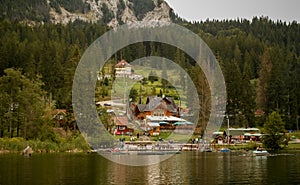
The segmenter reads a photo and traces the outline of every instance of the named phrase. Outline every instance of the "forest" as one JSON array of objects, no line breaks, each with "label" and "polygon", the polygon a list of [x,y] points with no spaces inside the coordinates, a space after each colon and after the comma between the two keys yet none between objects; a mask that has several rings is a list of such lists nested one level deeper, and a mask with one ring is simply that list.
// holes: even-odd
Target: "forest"
[{"label": "forest", "polygon": [[[296,22],[289,23],[271,20],[267,17],[255,17],[251,20],[226,20],[222,21],[212,20],[191,23],[181,20],[177,22],[200,36],[211,49],[219,62],[225,78],[227,91],[227,105],[226,114],[230,116],[231,126],[242,127],[262,127],[267,116],[274,111],[278,112],[281,116],[286,130],[297,129],[300,107],[300,24]],[[0,131],[0,137],[23,137],[27,139],[43,139],[39,133],[48,133],[52,123],[50,114],[52,109],[67,109],[70,124],[75,121],[72,113],[72,102],[71,95],[73,75],[83,53],[92,42],[111,28],[100,24],[77,21],[65,25],[48,23],[31,26],[13,20],[1,19],[0,24]],[[204,99],[203,104],[209,103],[209,92],[201,69],[194,67],[194,63],[188,55],[176,48],[160,43],[145,42],[131,45],[119,51],[111,58],[112,64],[124,58],[128,63],[144,56],[163,56],[177,63],[187,71],[197,86],[199,93]],[[206,118],[199,122],[199,127],[204,126],[210,111],[205,110],[199,115]],[[42,137],[48,138],[52,136],[46,134]],[[207,87],[204,92],[202,86]]]}]

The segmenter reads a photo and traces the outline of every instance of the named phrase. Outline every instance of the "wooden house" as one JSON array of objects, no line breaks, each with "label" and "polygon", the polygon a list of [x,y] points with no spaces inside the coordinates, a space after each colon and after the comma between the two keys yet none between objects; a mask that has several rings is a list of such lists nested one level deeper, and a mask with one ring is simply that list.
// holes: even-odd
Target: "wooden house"
[{"label": "wooden house", "polygon": [[54,109],[51,114],[52,114],[52,119],[54,123],[54,126],[57,127],[63,127],[67,120],[67,110],[65,109]]},{"label": "wooden house", "polygon": [[169,97],[164,98],[153,96],[147,98],[146,104],[137,104],[134,111],[135,117],[140,120],[142,120],[146,118],[146,116],[158,116],[162,117],[169,116],[177,116],[179,115],[177,106],[176,105],[173,98]]},{"label": "wooden house", "polygon": [[128,127],[128,118],[125,116],[115,116],[114,118],[114,122],[116,126],[116,128],[114,134],[119,135],[132,135],[134,131],[134,129]]}]

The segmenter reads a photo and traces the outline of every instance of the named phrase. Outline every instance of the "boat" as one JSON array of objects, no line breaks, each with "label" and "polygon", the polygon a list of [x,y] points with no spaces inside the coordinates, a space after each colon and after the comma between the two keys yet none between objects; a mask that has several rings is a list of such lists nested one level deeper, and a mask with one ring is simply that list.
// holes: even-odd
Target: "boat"
[{"label": "boat", "polygon": [[180,154],[180,151],[139,151],[138,150],[137,155],[167,155]]},{"label": "boat", "polygon": [[213,149],[209,147],[207,147],[201,150],[203,152],[213,152]]},{"label": "boat", "polygon": [[227,153],[231,151],[227,148],[222,148],[218,151],[220,152]]},{"label": "boat", "polygon": [[129,152],[126,150],[124,150],[116,148],[110,151],[112,154],[113,155],[129,155]]},{"label": "boat", "polygon": [[265,156],[269,155],[269,152],[267,150],[261,149],[257,149],[253,151],[253,155],[258,156]]}]

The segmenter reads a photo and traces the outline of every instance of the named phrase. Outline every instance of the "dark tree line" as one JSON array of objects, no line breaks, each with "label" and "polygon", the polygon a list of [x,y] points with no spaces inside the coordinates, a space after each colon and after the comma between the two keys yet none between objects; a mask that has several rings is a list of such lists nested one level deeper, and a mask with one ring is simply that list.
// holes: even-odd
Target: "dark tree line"
[{"label": "dark tree line", "polygon": [[[242,126],[263,126],[265,115],[275,111],[280,113],[285,123],[286,129],[295,129],[300,109],[299,102],[299,88],[300,74],[299,76],[300,60],[299,56],[300,46],[300,25],[295,22],[289,23],[278,21],[273,21],[265,17],[254,17],[252,21],[242,20],[208,21],[185,25],[189,28],[200,35],[207,43],[214,52],[222,67],[226,82],[228,94],[227,112],[231,117],[232,123]],[[258,117],[254,117],[254,113],[258,110],[265,112],[264,116]]]}]

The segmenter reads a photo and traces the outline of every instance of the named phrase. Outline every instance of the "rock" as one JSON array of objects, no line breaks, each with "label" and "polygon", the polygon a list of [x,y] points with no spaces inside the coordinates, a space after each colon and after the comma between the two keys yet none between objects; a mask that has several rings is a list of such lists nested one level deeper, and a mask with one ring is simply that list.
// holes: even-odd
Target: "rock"
[{"label": "rock", "polygon": [[29,146],[28,146],[22,151],[22,155],[27,156],[31,156],[33,152],[32,148]]},{"label": "rock", "polygon": [[[60,7],[61,13],[56,12],[54,8],[50,7],[50,16],[51,22],[56,23],[67,24],[76,20],[81,20],[87,22],[97,23],[98,21],[102,20],[103,16],[102,7],[104,3],[112,14],[113,12],[113,16],[110,21],[107,25],[111,27],[117,27],[120,23],[117,16],[120,16],[119,19],[124,23],[130,24],[138,22],[138,18],[136,17],[132,8],[132,2],[126,0],[122,0],[124,3],[124,9],[118,10],[118,5],[121,0],[98,0],[100,1],[92,0],[84,0],[84,2],[88,4],[91,9],[87,12],[83,13],[75,12],[70,12],[63,7]],[[171,21],[170,12],[172,10],[168,4],[164,1],[160,4],[158,4],[157,0],[153,0],[155,7],[152,11],[146,12],[141,21],[148,25],[156,26],[157,22],[163,22],[164,24],[168,24],[173,21]],[[49,7],[50,5],[50,1],[48,1]],[[118,15],[118,11],[121,11],[119,15]]]}]

